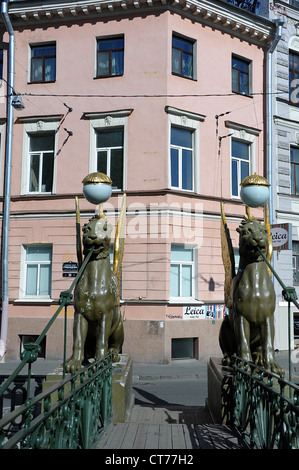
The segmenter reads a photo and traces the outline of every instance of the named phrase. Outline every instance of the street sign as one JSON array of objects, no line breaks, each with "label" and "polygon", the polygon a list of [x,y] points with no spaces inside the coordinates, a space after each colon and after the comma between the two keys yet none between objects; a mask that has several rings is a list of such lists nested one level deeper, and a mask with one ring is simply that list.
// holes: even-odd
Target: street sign
[{"label": "street sign", "polygon": [[63,263],[62,268],[63,273],[63,277],[76,277],[76,275],[78,271],[78,263],[70,261],[68,262]]},{"label": "street sign", "polygon": [[276,250],[288,250],[292,249],[292,224],[286,223],[288,224],[280,224],[272,225],[271,228],[271,233],[273,244],[273,249]]}]

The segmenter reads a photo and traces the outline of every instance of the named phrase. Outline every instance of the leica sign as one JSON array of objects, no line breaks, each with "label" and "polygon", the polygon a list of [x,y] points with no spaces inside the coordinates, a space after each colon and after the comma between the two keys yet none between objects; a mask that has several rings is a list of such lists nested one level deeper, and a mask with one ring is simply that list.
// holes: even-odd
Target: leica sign
[{"label": "leica sign", "polygon": [[291,228],[291,224],[278,224],[280,225],[275,225],[271,226],[271,234],[273,242],[273,249],[290,249],[292,248],[291,243],[292,239]]}]

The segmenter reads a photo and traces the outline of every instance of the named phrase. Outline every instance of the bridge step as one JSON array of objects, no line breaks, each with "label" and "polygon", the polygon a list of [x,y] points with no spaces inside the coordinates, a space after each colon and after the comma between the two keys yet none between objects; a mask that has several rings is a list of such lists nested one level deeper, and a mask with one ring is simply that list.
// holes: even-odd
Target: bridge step
[{"label": "bridge step", "polygon": [[135,406],[131,415],[127,422],[122,423],[110,424],[97,446],[98,449],[216,449],[243,449],[247,448],[243,440],[234,428],[224,425],[213,424],[205,407],[180,408],[174,407],[151,407]]}]

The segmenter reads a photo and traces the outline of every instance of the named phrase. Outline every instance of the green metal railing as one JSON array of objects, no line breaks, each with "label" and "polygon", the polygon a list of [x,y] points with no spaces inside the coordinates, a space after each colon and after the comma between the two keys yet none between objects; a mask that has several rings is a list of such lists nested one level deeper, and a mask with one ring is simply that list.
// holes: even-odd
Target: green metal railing
[{"label": "green metal railing", "polygon": [[281,377],[250,362],[246,362],[234,356],[232,364],[233,372],[230,378],[231,384],[230,402],[225,404],[231,409],[227,416],[231,417],[228,423],[237,427],[250,448],[267,449],[299,449],[299,387],[295,384],[285,380]]},{"label": "green metal railing", "polygon": [[225,377],[222,389],[223,408],[222,413],[225,422],[238,428],[249,447],[263,449],[299,449],[299,387],[292,381],[291,358],[291,302],[299,309],[295,287],[286,287],[274,269],[260,249],[259,250],[261,255],[282,288],[283,297],[288,303],[289,362],[289,381],[253,363],[244,361],[234,355],[232,359],[232,373]]},{"label": "green metal railing", "polygon": [[[85,259],[69,289],[60,293],[59,307],[41,334],[34,343],[25,344],[20,364],[6,381],[0,389],[0,397],[4,394],[23,368],[28,364],[27,394],[24,404],[19,406],[0,420],[0,448],[7,449],[13,448],[40,449],[61,449],[92,448],[98,441],[100,436],[111,420],[112,416],[112,358],[110,354],[102,361],[95,361],[76,373],[66,376],[66,353],[67,307],[71,302],[73,296],[72,292],[78,280],[82,274],[93,252],[94,247]],[[42,340],[60,313],[64,308],[64,339],[63,362],[61,375],[62,379],[57,384],[33,398],[30,398],[30,387],[32,364],[36,361]],[[18,420],[22,422],[21,430],[12,435],[9,431],[11,425]],[[34,418],[34,411],[39,406],[42,412]]]}]

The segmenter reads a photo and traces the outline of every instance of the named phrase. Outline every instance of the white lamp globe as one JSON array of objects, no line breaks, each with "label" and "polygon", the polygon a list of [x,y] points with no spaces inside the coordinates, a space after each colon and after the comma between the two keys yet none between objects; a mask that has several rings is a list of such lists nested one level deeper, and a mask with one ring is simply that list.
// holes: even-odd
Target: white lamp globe
[{"label": "white lamp globe", "polygon": [[110,198],[112,191],[112,180],[106,175],[100,172],[95,172],[86,176],[82,181],[83,185],[83,193],[88,202],[93,204],[98,205],[106,201]]},{"label": "white lamp globe", "polygon": [[249,175],[248,177],[244,178],[240,185],[241,186],[240,196],[245,205],[253,208],[263,206],[268,200],[270,196],[270,184],[266,178],[259,176],[255,174],[253,175]]}]

